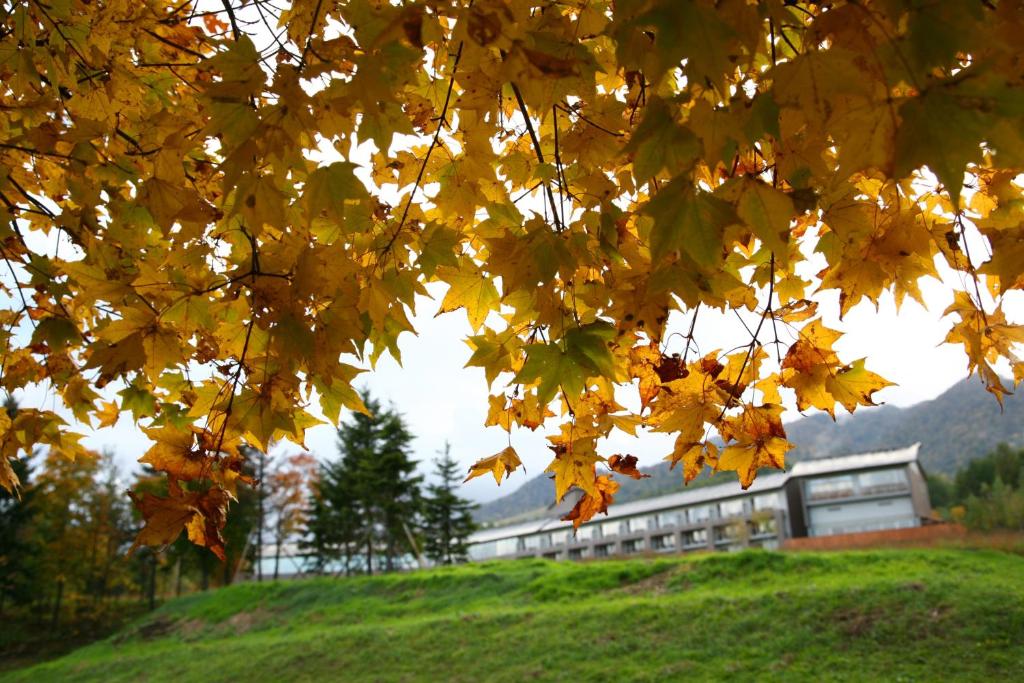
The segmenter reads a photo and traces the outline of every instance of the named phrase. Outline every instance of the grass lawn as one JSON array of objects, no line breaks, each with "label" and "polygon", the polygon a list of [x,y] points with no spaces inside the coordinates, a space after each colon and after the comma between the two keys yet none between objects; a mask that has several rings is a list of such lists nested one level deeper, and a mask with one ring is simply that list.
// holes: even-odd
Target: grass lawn
[{"label": "grass lawn", "polygon": [[1024,670],[1024,556],[987,550],[893,550],[833,553],[741,553],[575,563],[524,561],[495,562],[391,576],[247,584],[175,600],[109,639],[32,668],[0,674],[1,681],[484,681],[565,680],[577,681],[754,680],[1019,680]]}]

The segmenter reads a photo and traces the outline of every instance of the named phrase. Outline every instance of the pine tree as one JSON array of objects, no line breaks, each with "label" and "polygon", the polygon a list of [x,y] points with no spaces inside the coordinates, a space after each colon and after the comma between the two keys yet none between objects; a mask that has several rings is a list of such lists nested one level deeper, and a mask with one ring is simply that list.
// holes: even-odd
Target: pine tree
[{"label": "pine tree", "polygon": [[320,566],[344,553],[346,570],[357,555],[368,573],[381,564],[389,571],[395,569],[397,557],[415,550],[410,541],[411,529],[419,513],[421,476],[415,475],[416,463],[410,457],[411,435],[399,414],[364,394],[363,399],[370,414],[356,413],[350,422],[342,423],[338,430],[340,459],[324,466],[311,509],[307,528],[312,540],[306,545],[319,555]]},{"label": "pine tree", "polygon": [[468,553],[467,539],[477,527],[471,514],[476,504],[457,496],[456,489],[460,482],[460,467],[450,454],[450,446],[447,442],[440,458],[434,459],[436,483],[428,485],[423,507],[425,542],[425,552],[432,561],[439,564],[453,564],[466,561]]}]

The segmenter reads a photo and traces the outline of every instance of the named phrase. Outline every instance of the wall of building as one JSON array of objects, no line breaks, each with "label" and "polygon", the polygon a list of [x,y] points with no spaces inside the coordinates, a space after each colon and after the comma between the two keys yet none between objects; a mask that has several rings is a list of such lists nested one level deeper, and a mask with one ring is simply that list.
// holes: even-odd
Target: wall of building
[{"label": "wall of building", "polygon": [[[555,559],[577,559],[651,552],[682,552],[698,550],[730,550],[748,547],[778,548],[789,539],[917,527],[930,515],[926,480],[916,460],[916,446],[891,454],[889,460],[879,459],[864,463],[871,455],[809,463],[803,476],[793,473],[781,479],[780,488],[752,494],[697,501],[683,506],[650,509],[641,514],[615,516],[614,505],[608,519],[597,519],[583,526],[575,536],[565,526],[487,541],[470,547],[473,559],[544,557]],[[828,469],[840,463],[849,469]],[[792,472],[799,472],[802,465],[797,465]]]}]

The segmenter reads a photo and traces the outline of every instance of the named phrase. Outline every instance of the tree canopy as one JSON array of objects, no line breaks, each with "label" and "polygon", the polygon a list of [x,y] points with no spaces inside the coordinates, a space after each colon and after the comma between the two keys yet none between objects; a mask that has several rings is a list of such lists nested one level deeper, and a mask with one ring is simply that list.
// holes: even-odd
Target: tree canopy
[{"label": "tree canopy", "polygon": [[[654,429],[679,435],[670,458],[689,480],[706,467],[736,471],[746,487],[762,467],[782,467],[787,449],[779,390],[794,393],[799,409],[867,406],[886,383],[860,359],[841,359],[834,348],[842,334],[822,324],[817,294],[838,289],[841,311],[884,294],[920,299],[919,279],[943,275],[955,292],[949,337],[998,399],[1007,391],[994,366],[1009,360],[1017,383],[1024,369],[1014,352],[1024,330],[1004,315],[1004,296],[1024,285],[1021,167],[1024,163],[1023,8],[1016,2],[718,0],[430,0],[410,2],[296,0],[281,10],[264,0],[204,2],[185,0],[6,0],[0,7],[0,194],[9,216],[0,229],[5,296],[0,317],[1,386],[9,392],[47,381],[75,421],[108,426],[126,411],[156,444],[141,459],[168,477],[167,495],[144,493],[134,499],[147,522],[137,542],[163,546],[182,534],[222,555],[226,509],[248,480],[238,447],[302,438],[321,419],[337,425],[342,410],[365,410],[352,381],[412,329],[409,313],[430,282],[447,284],[440,310],[463,311],[473,329],[471,366],[483,368],[491,394],[488,424],[510,431],[510,447],[470,471],[501,476],[518,465],[514,430],[548,428],[557,498],[580,488],[579,521],[606,508],[618,484],[606,472],[629,462],[598,453],[598,441],[612,430]],[[27,408],[1,421],[0,485],[17,487],[12,461],[35,445],[79,455],[76,427],[51,409]],[[693,351],[703,309],[736,310],[749,331],[732,349]],[[677,355],[667,345],[674,310],[685,342]],[[621,403],[629,391],[639,391],[638,410]]]}]

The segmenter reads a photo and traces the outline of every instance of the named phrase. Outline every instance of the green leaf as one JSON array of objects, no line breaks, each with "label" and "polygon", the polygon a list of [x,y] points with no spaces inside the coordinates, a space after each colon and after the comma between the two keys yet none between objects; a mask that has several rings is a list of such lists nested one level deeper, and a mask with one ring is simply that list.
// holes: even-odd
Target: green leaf
[{"label": "green leaf", "polygon": [[701,142],[692,131],[676,123],[671,110],[667,103],[661,98],[652,98],[648,105],[643,119],[632,136],[624,151],[633,154],[633,176],[639,182],[645,182],[667,167],[669,174],[675,175],[690,168],[701,152]]},{"label": "green leaf", "polygon": [[958,202],[967,164],[982,160],[980,144],[987,130],[987,121],[979,111],[964,107],[947,90],[935,88],[916,98],[910,99],[900,107],[901,124],[897,130],[894,173],[898,177],[906,177],[913,171],[925,165],[933,172],[949,193],[955,206]]},{"label": "green leaf", "polygon": [[309,220],[315,219],[324,209],[330,217],[340,224],[344,221],[346,202],[365,199],[368,195],[363,184],[352,172],[358,165],[348,162],[337,162],[319,168],[309,175],[303,194],[307,207]]},{"label": "green leaf", "polygon": [[703,191],[695,191],[687,178],[679,178],[663,188],[645,207],[644,212],[654,218],[654,225],[651,236],[652,257],[658,261],[673,250],[685,251],[698,264],[709,268],[717,266],[723,259],[723,231],[726,226],[737,221],[736,213],[729,203]]}]

